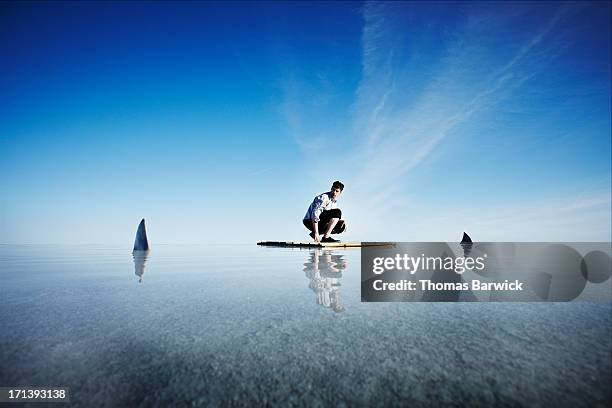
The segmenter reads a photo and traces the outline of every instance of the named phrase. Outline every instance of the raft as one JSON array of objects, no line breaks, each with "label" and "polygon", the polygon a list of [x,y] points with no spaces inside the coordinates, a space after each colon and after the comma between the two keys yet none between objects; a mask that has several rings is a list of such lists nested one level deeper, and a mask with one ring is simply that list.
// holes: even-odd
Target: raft
[{"label": "raft", "polygon": [[282,247],[291,247],[314,248],[354,248],[376,246],[389,246],[393,243],[379,242],[334,242],[326,243],[290,241],[261,241],[256,244],[261,246]]}]

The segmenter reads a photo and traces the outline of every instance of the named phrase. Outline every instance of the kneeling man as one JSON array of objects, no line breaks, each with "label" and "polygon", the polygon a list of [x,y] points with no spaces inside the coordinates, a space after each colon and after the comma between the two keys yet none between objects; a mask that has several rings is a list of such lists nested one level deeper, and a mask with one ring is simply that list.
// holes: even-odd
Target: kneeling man
[{"label": "kneeling man", "polygon": [[341,211],[337,206],[337,201],[345,186],[339,181],[335,181],[332,186],[330,192],[323,193],[315,197],[306,214],[303,220],[304,225],[311,231],[310,236],[317,242],[340,242],[330,237],[331,234],[338,234],[344,232],[346,228],[345,220],[341,220]]}]

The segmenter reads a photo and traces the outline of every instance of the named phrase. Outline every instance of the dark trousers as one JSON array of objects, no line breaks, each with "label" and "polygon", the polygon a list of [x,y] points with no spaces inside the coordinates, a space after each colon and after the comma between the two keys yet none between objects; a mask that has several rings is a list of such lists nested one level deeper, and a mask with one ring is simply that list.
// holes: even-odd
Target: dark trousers
[{"label": "dark trousers", "polygon": [[[327,227],[327,225],[332,218],[338,218],[340,219],[336,225],[331,233],[336,234],[342,233],[345,229],[344,221],[339,218],[342,216],[341,210],[336,208],[336,209],[327,210],[322,212],[319,218],[318,226],[319,234],[325,234]],[[310,219],[304,219],[303,223],[308,230],[313,231],[312,220]]]}]

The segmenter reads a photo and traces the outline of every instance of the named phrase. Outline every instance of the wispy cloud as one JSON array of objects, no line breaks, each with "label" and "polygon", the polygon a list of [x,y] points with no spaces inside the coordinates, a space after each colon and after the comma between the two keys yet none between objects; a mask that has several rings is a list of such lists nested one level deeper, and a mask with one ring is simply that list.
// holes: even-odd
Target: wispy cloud
[{"label": "wispy cloud", "polygon": [[[468,5],[453,26],[436,56],[436,63],[423,66],[427,73],[419,72],[418,57],[429,44],[419,39],[409,25],[410,18],[402,19],[401,13],[414,4],[367,2],[362,9],[364,23],[361,42],[361,80],[356,90],[353,106],[353,139],[339,161],[339,167],[351,169],[347,182],[350,187],[350,199],[345,205],[357,219],[364,220],[361,232],[370,234],[379,226],[382,231],[419,226],[426,232],[426,224],[422,224],[414,209],[426,209],[423,202],[406,192],[406,181],[415,169],[444,148],[444,140],[462,136],[462,130],[526,88],[529,81],[546,72],[569,43],[559,32],[565,19],[579,6],[572,3],[554,4],[547,8],[537,27],[517,33],[517,28],[532,12],[529,4],[512,4],[507,11],[505,5]],[[563,217],[568,222],[586,217],[591,228],[595,219],[603,220],[601,208],[610,209],[610,201],[591,195],[569,205],[573,198],[569,198],[555,211],[545,198],[531,207],[518,205],[516,209],[471,203],[472,213],[480,212],[485,216],[474,221],[474,228],[484,225],[497,226],[507,223],[533,228],[539,221],[545,231],[553,233],[554,217]],[[297,108],[287,112],[287,120],[295,120],[291,115],[302,115]],[[458,226],[445,216],[445,225]],[[457,214],[447,206],[450,218]]]},{"label": "wispy cloud", "polygon": [[463,205],[455,206],[451,212],[443,211],[439,208],[422,209],[424,216],[416,220],[414,228],[422,232],[412,239],[433,240],[456,240],[460,238],[460,233],[465,230],[476,240],[481,241],[608,241],[610,236],[610,225],[612,217],[610,211],[612,204],[609,192],[592,192],[587,194],[550,200],[539,199],[534,201],[482,207],[475,211],[472,207]]},{"label": "wispy cloud", "polygon": [[[392,40],[401,35],[391,31],[395,4],[367,3],[363,9],[364,23],[362,45],[363,73],[355,104],[355,121],[360,143],[354,145],[347,163],[360,163],[350,184],[356,189],[354,196],[359,205],[354,208],[361,218],[386,227],[387,232],[399,213],[414,232],[414,221],[421,218],[411,211],[419,207],[399,186],[404,185],[411,172],[440,147],[443,140],[452,136],[459,137],[462,125],[468,124],[512,95],[534,76],[541,73],[563,50],[563,45],[548,39],[570,9],[564,3],[550,16],[541,29],[524,38],[523,43],[506,45],[502,24],[511,25],[524,16],[505,17],[471,8],[442,57],[443,63],[415,98],[402,98],[398,84],[411,85],[410,79],[401,78],[402,73],[392,61],[398,45]],[[519,212],[522,217],[552,224],[550,206],[544,203],[530,211],[522,208]],[[599,210],[591,206],[572,207],[572,214],[585,213]],[[494,224],[508,222],[516,224],[516,215],[501,215]],[[514,51],[497,55],[496,47],[503,47]],[[472,203],[472,213],[480,205]],[[422,225],[422,232],[427,231],[427,225]],[[491,213],[485,208],[479,208],[486,213]],[[609,200],[602,205],[610,207]],[[454,209],[446,207],[450,214]],[[509,18],[516,21],[503,21]],[[375,214],[388,214],[381,217]],[[414,205],[403,205],[410,202]]]},{"label": "wispy cloud", "polygon": [[[497,21],[485,26],[477,11],[470,10],[475,14],[466,19],[455,38],[449,45],[445,53],[442,66],[416,98],[401,99],[402,89],[398,89],[392,79],[402,75],[391,61],[398,45],[392,40],[401,34],[392,32],[389,20],[393,5],[381,3],[367,3],[363,10],[365,24],[362,39],[363,76],[357,94],[355,122],[360,130],[360,143],[354,145],[350,160],[365,163],[354,179],[366,191],[370,185],[380,192],[381,184],[393,185],[429,156],[439,143],[472,118],[495,105],[536,73],[537,69],[530,61],[530,56],[568,10],[564,5],[551,17],[543,28],[530,38],[506,59],[492,57],[493,49],[504,42],[503,34],[495,31]],[[388,104],[392,92],[394,104]],[[410,85],[410,79],[402,81]]]},{"label": "wispy cloud", "polygon": [[282,84],[283,99],[280,105],[280,112],[285,121],[291,135],[298,146],[307,153],[312,152],[316,152],[320,147],[324,139],[322,136],[316,136],[309,132],[305,125],[304,110],[306,109],[304,101],[305,96],[305,92],[300,89],[300,82],[291,76],[289,76],[283,79]]},{"label": "wispy cloud", "polygon": [[306,80],[295,71],[289,70],[284,73],[280,83],[282,98],[279,108],[281,116],[288,128],[288,133],[292,136],[293,140],[306,155],[315,155],[330,146],[336,138],[337,130],[330,116],[330,111],[333,112],[337,97],[337,93],[328,73],[322,70],[311,73]]}]

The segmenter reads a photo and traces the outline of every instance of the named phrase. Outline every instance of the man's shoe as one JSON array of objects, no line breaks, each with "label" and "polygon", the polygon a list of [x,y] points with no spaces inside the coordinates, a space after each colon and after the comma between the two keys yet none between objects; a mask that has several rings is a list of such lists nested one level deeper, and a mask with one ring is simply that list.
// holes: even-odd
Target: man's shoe
[{"label": "man's shoe", "polygon": [[330,243],[339,242],[339,240],[334,239],[330,237],[323,237],[321,241],[321,242],[326,243]]}]

